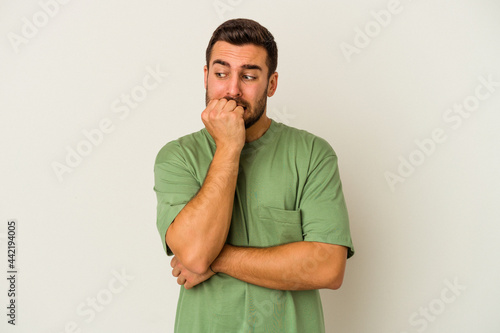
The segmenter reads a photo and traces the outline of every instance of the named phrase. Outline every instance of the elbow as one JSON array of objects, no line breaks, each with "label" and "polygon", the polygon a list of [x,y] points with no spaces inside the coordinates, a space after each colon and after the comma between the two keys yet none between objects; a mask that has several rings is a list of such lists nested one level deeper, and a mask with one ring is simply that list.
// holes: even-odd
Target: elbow
[{"label": "elbow", "polygon": [[320,286],[318,289],[320,288],[336,290],[340,288],[343,282],[346,265],[347,255],[347,248],[343,246],[331,244],[320,244],[318,243],[322,250],[329,254],[328,255],[319,267],[318,275],[322,277],[319,282]]},{"label": "elbow", "polygon": [[194,254],[196,255],[187,256],[184,262],[181,258],[181,261],[186,269],[195,274],[201,275],[207,272],[211,263],[206,257],[200,255]]},{"label": "elbow", "polygon": [[337,290],[342,286],[343,280],[344,279],[335,278],[337,279],[332,279],[332,281],[330,281],[327,288],[333,290]]},{"label": "elbow", "polygon": [[170,246],[173,253],[186,269],[192,273],[200,275],[205,273],[209,268],[212,262],[209,257],[205,254],[191,247],[180,247]]},{"label": "elbow", "polygon": [[342,285],[344,277],[344,272],[343,270],[341,271],[335,271],[330,274],[327,274],[328,278],[325,284],[327,289],[336,290],[338,290]]},{"label": "elbow", "polygon": [[168,237],[171,236],[170,227],[167,231],[165,239],[168,247],[170,248],[173,253],[186,269],[193,273],[198,274],[202,274],[206,272],[209,268],[211,261],[209,261],[208,257],[203,255],[203,253],[192,245],[190,246],[183,246],[178,242],[174,242],[175,237]]},{"label": "elbow", "polygon": [[208,270],[211,263],[207,257],[198,254],[194,251],[184,249],[184,251],[177,251],[173,249],[174,254],[181,263],[184,268],[193,273],[199,275],[204,274]]},{"label": "elbow", "polygon": [[172,226],[166,232],[166,242],[173,253],[186,269],[195,274],[200,275],[206,273],[215,258],[210,258],[210,251],[203,246],[195,242],[188,243],[186,239],[177,238],[173,235]]},{"label": "elbow", "polygon": [[191,246],[192,247],[178,247],[172,248],[173,253],[186,269],[192,273],[200,275],[205,273],[209,268],[212,262],[205,251],[203,252],[196,248]]}]

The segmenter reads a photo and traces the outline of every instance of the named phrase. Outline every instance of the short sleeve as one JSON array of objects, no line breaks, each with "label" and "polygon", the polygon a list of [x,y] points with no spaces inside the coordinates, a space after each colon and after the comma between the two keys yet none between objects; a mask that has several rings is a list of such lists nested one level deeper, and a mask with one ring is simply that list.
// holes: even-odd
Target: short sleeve
[{"label": "short sleeve", "polygon": [[201,186],[194,175],[191,167],[187,164],[180,146],[177,141],[172,141],[164,146],[157,155],[154,167],[154,188],[157,198],[157,226],[164,249],[168,255],[173,255],[165,240],[167,230],[177,215],[184,207],[196,194],[199,190]]},{"label": "short sleeve", "polygon": [[302,224],[303,236],[305,241],[313,241],[341,245],[348,247],[348,258],[354,254],[354,249],[351,237],[349,225],[349,219],[339,174],[337,156],[329,144],[323,139],[317,138],[314,143],[312,150],[308,174],[301,198],[300,203],[300,207],[302,218]]}]

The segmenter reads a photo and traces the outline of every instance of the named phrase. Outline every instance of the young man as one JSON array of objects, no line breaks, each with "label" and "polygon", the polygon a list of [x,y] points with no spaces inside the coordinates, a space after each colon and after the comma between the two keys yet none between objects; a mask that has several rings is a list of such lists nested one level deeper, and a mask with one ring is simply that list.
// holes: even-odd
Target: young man
[{"label": "young man", "polygon": [[183,333],[214,332],[218,333],[257,332],[324,332],[323,312],[318,288],[338,289],[342,283],[347,258],[354,254],[349,228],[348,216],[341,186],[335,153],[327,142],[309,133],[272,121],[266,114],[266,100],[275,94],[278,82],[277,63],[277,46],[271,33],[255,21],[243,19],[226,21],[216,29],[207,47],[204,75],[206,94],[206,108],[200,116],[206,128],[166,144],[158,154],[155,164],[155,189],[158,201],[157,224],[165,251],[174,256],[171,262],[172,273],[181,287],[176,317],[175,332]]}]

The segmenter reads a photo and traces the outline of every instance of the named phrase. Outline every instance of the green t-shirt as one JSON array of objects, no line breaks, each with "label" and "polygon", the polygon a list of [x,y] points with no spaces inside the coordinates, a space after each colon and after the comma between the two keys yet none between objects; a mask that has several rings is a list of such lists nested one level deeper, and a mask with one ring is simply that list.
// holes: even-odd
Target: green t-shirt
[{"label": "green t-shirt", "polygon": [[[241,154],[231,225],[226,243],[237,246],[267,247],[300,241],[312,241],[342,245],[348,247],[348,258],[354,254],[349,228],[348,216],[341,185],[335,152],[326,141],[307,132],[272,121],[271,126],[262,137],[255,141],[245,144]],[[269,289],[244,282],[222,273],[218,273],[199,285],[189,290],[181,287],[176,316],[175,333],[228,333],[251,332],[315,333],[324,332],[324,322],[319,290],[295,291],[282,291]],[[198,191],[203,183],[216,149],[215,142],[205,128],[197,132],[167,143],[160,151],[155,162],[155,189],[157,196],[157,225],[165,251],[172,255],[165,242],[166,231],[176,216]]]}]

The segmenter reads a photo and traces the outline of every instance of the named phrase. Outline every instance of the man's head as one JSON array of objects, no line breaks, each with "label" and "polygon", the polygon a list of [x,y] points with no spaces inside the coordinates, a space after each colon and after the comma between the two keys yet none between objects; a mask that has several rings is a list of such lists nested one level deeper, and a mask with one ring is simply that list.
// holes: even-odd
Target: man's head
[{"label": "man's head", "polygon": [[268,30],[255,21],[244,19],[233,19],[225,22],[215,30],[206,50],[205,82],[206,94],[206,103],[213,99],[225,98],[234,100],[245,109],[244,120],[247,129],[260,120],[266,109],[267,97],[271,97],[276,90],[278,74],[276,73],[277,61],[277,48],[274,38]]},{"label": "man's head", "polygon": [[247,44],[251,44],[263,47],[267,53],[266,63],[268,70],[267,74],[268,78],[277,70],[278,52],[277,45],[272,34],[264,27],[257,22],[249,19],[233,19],[225,22],[218,27],[214,32],[210,40],[206,50],[206,63],[209,68],[210,64],[210,60],[213,48],[216,42],[221,41],[226,42],[230,44],[239,46]]}]

